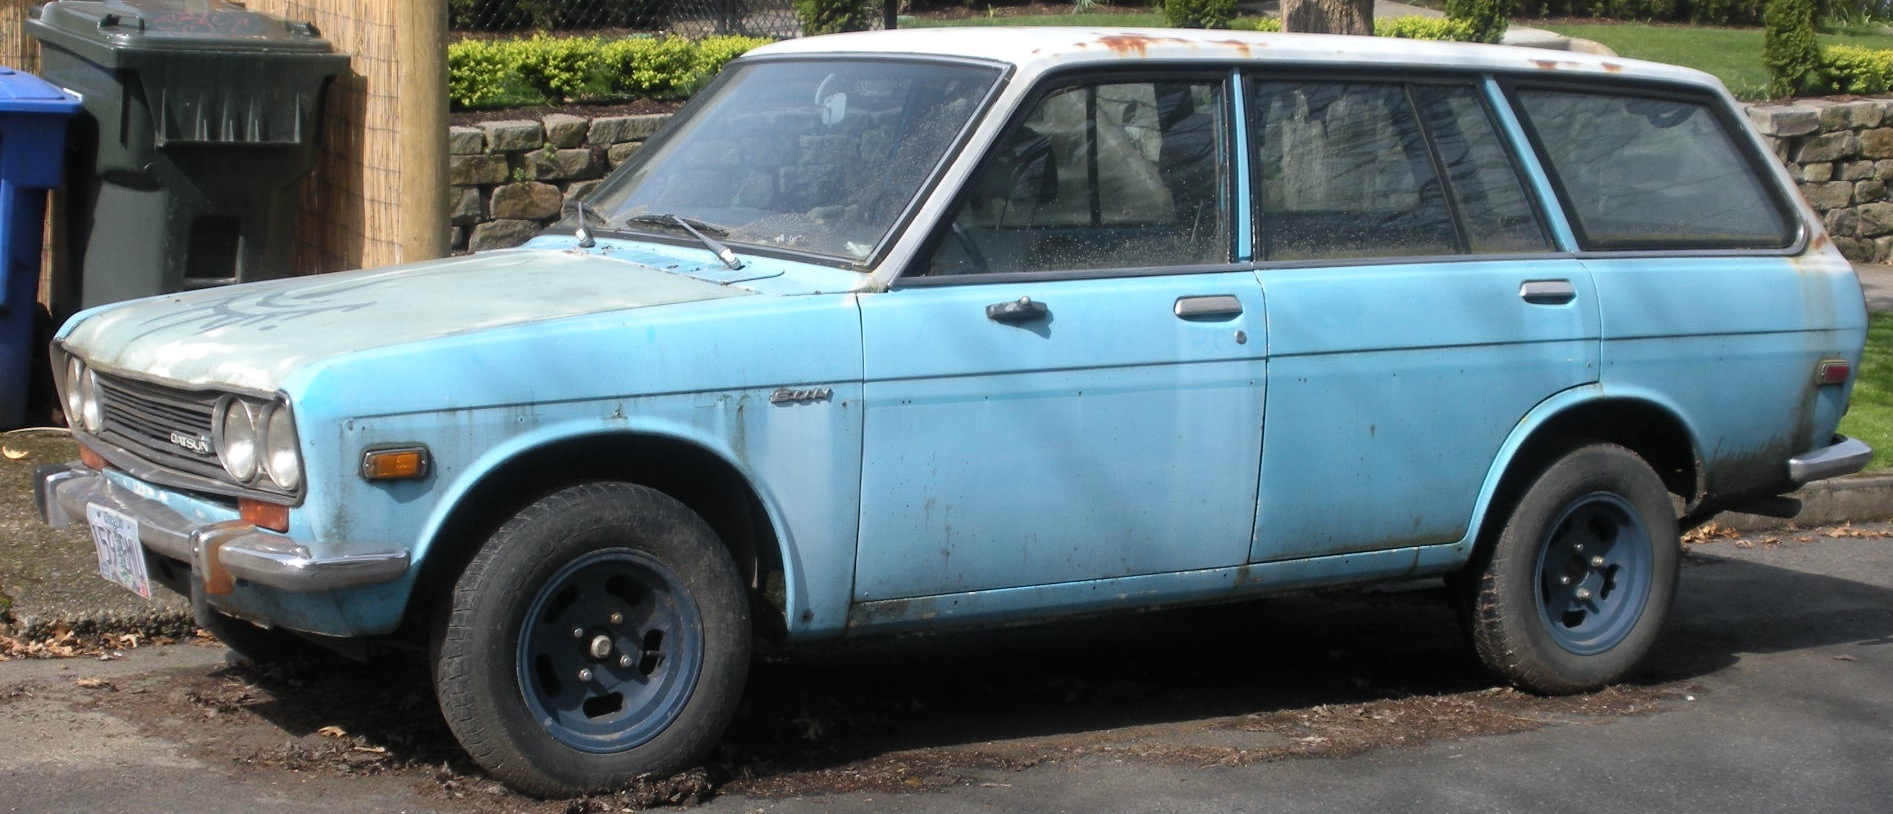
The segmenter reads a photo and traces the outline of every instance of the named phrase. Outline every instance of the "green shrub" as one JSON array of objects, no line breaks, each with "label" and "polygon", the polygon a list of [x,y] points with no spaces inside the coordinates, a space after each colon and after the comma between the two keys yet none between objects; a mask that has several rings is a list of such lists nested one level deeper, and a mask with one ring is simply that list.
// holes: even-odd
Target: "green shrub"
[{"label": "green shrub", "polygon": [[1237,0],[1163,0],[1162,7],[1163,15],[1170,26],[1180,28],[1227,29],[1237,10]]},{"label": "green shrub", "polygon": [[1477,42],[1475,28],[1463,21],[1444,18],[1397,17],[1375,21],[1374,35],[1382,37],[1467,42]]},{"label": "green shrub", "polygon": [[1818,71],[1820,91],[1827,93],[1862,94],[1883,94],[1893,91],[1893,51],[1872,49],[1841,45],[1822,47]]},{"label": "green shrub", "polygon": [[1771,0],[1766,15],[1763,51],[1763,61],[1769,72],[1769,92],[1771,96],[1781,97],[1799,94],[1811,89],[1820,79],[1817,75],[1821,54],[1815,39],[1813,20],[1814,8],[1812,0]]},{"label": "green shrub", "polygon": [[1282,32],[1282,24],[1280,18],[1266,17],[1241,17],[1230,21],[1229,29],[1262,32]]},{"label": "green shrub", "polygon": [[668,37],[634,37],[607,41],[597,37],[552,37],[541,34],[525,40],[464,40],[448,46],[449,96],[458,107],[520,106],[573,101],[607,101],[635,98],[677,99],[688,96],[734,58],[770,40],[726,35],[697,41]]},{"label": "green shrub", "polygon": [[[1707,25],[1753,25],[1762,21],[1766,0],[1519,0],[1516,11],[1530,17],[1587,17],[1641,21],[1684,22]],[[1836,3],[1872,3],[1880,0],[1829,0]]]},{"label": "green shrub", "polygon": [[878,7],[865,0],[794,0],[793,5],[805,35],[814,35],[866,30],[871,27],[874,12]]},{"label": "green shrub", "polygon": [[1469,41],[1489,43],[1497,43],[1508,27],[1514,0],[1446,0],[1445,9],[1447,19],[1463,24],[1470,29],[1472,36]]}]

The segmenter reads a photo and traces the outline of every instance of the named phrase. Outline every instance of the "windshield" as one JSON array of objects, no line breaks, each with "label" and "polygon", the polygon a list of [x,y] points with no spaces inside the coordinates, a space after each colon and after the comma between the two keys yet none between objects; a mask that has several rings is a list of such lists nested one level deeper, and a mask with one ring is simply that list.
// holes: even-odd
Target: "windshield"
[{"label": "windshield", "polygon": [[645,146],[587,202],[611,228],[650,228],[682,218],[731,244],[776,247],[859,262],[871,256],[933,173],[999,77],[998,69],[967,64],[900,60],[799,60],[736,63],[660,142]]}]

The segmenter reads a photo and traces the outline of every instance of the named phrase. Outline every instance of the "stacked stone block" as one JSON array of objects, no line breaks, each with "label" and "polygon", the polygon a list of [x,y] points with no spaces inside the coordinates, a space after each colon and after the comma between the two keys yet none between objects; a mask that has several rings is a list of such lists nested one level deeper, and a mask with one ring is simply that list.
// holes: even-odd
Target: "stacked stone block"
[{"label": "stacked stone block", "polygon": [[1823,219],[1828,232],[1841,252],[1854,262],[1885,263],[1893,259],[1893,201],[1889,201],[1887,179],[1893,177],[1893,99],[1864,99],[1856,100],[1802,100],[1789,104],[1750,105],[1748,115],[1797,183],[1803,196]]},{"label": "stacked stone block", "polygon": [[450,129],[450,213],[454,251],[475,251],[516,246],[559,219],[567,203],[592,191],[607,172],[623,163],[668,117],[663,114],[586,118],[564,114],[550,114],[541,119],[485,122],[475,126],[457,126]]}]

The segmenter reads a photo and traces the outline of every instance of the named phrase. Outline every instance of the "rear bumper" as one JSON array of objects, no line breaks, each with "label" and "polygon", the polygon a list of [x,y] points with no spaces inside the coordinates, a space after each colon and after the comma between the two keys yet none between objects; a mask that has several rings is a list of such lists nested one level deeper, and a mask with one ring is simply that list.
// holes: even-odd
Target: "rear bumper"
[{"label": "rear bumper", "polygon": [[401,578],[409,568],[408,551],[317,558],[293,539],[238,520],[197,524],[165,505],[113,485],[103,474],[75,462],[38,467],[34,479],[36,504],[44,520],[57,529],[85,521],[87,505],[100,505],[137,519],[140,543],[152,552],[187,563],[214,594],[232,578],[297,593],[321,592],[390,582]]},{"label": "rear bumper", "polygon": [[1788,459],[1788,475],[1796,485],[1854,473],[1864,469],[1871,460],[1873,449],[1864,442],[1836,434],[1833,444]]}]

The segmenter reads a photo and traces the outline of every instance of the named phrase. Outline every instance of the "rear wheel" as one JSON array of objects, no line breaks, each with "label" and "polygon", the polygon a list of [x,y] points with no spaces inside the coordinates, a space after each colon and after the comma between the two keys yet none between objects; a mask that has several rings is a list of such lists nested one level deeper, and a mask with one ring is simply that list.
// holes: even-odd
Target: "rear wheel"
[{"label": "rear wheel", "polygon": [[688,767],[714,747],[733,715],[746,678],[750,632],[745,594],[730,555],[700,517],[669,497],[639,485],[602,483],[571,487],[545,498],[514,517],[488,540],[457,582],[440,641],[435,683],[444,715],[463,746],[491,774],[523,791],[548,797],[623,787],[642,774],[668,774]]},{"label": "rear wheel", "polygon": [[1680,553],[1676,523],[1667,491],[1654,471],[1630,450],[1612,444],[1593,444],[1570,449],[1547,464],[1511,509],[1470,589],[1468,616],[1476,652],[1487,667],[1522,689],[1554,695],[1595,689],[1623,677],[1649,652],[1674,600]]}]

